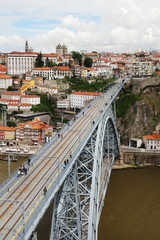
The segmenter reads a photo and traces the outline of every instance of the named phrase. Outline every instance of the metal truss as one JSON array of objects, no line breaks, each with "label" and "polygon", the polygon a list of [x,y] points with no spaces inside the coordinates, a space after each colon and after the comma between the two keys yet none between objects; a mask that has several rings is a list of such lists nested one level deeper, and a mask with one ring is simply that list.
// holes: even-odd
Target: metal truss
[{"label": "metal truss", "polygon": [[115,104],[112,105],[107,109],[98,125],[97,126],[77,159],[71,171],[60,190],[57,193],[54,199],[53,215],[52,222],[50,240],[59,240],[63,239],[68,240],[97,240],[98,226],[106,192],[110,177],[112,166],[115,158],[120,156],[119,155],[118,136],[116,124],[115,108]]}]

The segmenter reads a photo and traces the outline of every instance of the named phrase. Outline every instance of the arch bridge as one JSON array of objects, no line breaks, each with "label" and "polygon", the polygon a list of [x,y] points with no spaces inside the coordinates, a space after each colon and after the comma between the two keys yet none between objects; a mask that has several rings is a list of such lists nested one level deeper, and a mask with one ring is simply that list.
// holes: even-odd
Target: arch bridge
[{"label": "arch bridge", "polygon": [[[18,178],[16,173],[14,174],[1,185],[0,194],[0,212],[1,216],[0,223],[0,239],[5,240],[27,240],[32,238],[32,234],[53,199],[54,203],[52,221],[51,227],[50,240],[58,240],[62,239],[71,240],[79,240],[86,239],[90,240],[97,239],[98,224],[104,203],[105,196],[109,181],[113,163],[115,158],[119,158],[119,153],[118,134],[116,124],[116,117],[115,100],[125,83],[119,81],[107,90],[107,91],[90,103],[90,106],[84,109],[77,115],[75,120],[71,122],[62,129],[60,133],[60,138],[57,134],[36,153],[32,156],[27,175],[24,175]],[[43,191],[46,186],[47,192]]]}]

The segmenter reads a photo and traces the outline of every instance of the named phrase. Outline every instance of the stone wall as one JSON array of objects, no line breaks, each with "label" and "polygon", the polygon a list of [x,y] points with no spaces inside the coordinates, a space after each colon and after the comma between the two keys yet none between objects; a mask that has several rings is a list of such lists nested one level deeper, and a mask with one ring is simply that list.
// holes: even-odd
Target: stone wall
[{"label": "stone wall", "polygon": [[160,154],[155,152],[156,153],[151,153],[145,152],[141,153],[135,152],[121,152],[121,157],[123,161],[123,163],[138,164],[142,164],[146,165],[147,164],[160,165]]},{"label": "stone wall", "polygon": [[160,84],[160,77],[156,76],[158,77],[144,78],[134,78],[132,84],[133,82],[133,87],[132,89],[133,93],[138,93],[147,86],[155,85],[155,86]]}]

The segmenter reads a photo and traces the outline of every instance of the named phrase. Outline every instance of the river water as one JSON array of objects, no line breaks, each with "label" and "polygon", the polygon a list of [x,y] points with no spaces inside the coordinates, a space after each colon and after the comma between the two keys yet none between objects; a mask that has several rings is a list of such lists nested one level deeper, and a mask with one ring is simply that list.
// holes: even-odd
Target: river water
[{"label": "river water", "polygon": [[[113,170],[112,172],[110,181],[106,196],[105,202],[102,213],[99,225],[99,229],[98,240],[160,240],[160,168],[156,167],[152,168],[129,169],[117,170]],[[50,227],[52,210],[52,205],[48,210],[37,228],[38,236],[38,240],[49,240],[49,231]],[[0,161],[0,182],[4,181],[4,176],[7,175],[7,163]],[[12,170],[14,170],[16,166],[21,163],[12,163]]]}]

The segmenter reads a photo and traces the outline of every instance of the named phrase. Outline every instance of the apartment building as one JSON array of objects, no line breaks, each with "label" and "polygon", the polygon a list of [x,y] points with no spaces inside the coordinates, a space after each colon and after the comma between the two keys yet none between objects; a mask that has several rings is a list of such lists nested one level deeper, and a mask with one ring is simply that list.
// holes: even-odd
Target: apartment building
[{"label": "apartment building", "polygon": [[151,61],[134,61],[132,65],[132,77],[150,77],[153,73],[153,62]]},{"label": "apartment building", "polygon": [[21,98],[21,103],[26,104],[36,105],[40,104],[40,96],[34,95],[22,95]]},{"label": "apartment building", "polygon": [[4,92],[1,94],[1,98],[3,99],[14,100],[19,100],[20,101],[22,94],[20,93],[8,92]]},{"label": "apartment building", "polygon": [[156,133],[152,134],[154,135],[149,135],[143,136],[143,140],[145,144],[146,149],[151,150],[160,150],[160,134]]},{"label": "apartment building", "polygon": [[9,127],[5,126],[7,127],[1,126],[0,127],[0,140],[14,140],[15,138],[15,128],[13,127]]},{"label": "apartment building", "polygon": [[99,92],[101,93],[89,92],[75,92],[71,94],[70,95],[70,107],[73,108],[80,108],[78,109],[82,108],[87,105],[89,101],[93,100],[93,99],[98,97],[103,93]]},{"label": "apartment building", "polygon": [[28,104],[18,103],[8,103],[8,107],[7,105],[8,110],[13,111],[30,111],[31,107],[32,109],[32,104]]},{"label": "apartment building", "polygon": [[28,71],[30,71],[34,68],[35,62],[36,56],[37,58],[38,53],[34,52],[18,52],[14,51],[8,54],[8,59],[7,64],[8,74],[13,75],[19,75]]},{"label": "apartment building", "polygon": [[48,57],[48,60],[53,62],[53,63],[57,64],[57,60],[58,54],[42,54],[42,60],[44,63],[45,66],[46,64],[46,60]]},{"label": "apartment building", "polygon": [[38,92],[39,93],[45,93],[54,94],[58,93],[58,89],[55,87],[53,87],[47,84],[39,84],[37,83],[34,87],[34,91]]},{"label": "apartment building", "polygon": [[97,72],[97,74],[99,77],[103,77],[108,79],[113,77],[113,68],[111,66],[101,65],[97,65],[93,68],[95,68]]},{"label": "apartment building", "polygon": [[[32,108],[29,106],[36,105],[40,104],[40,96],[34,95],[25,95],[21,93],[5,92],[1,94],[0,103],[1,104],[8,105],[9,103],[9,109],[11,109],[12,107],[12,109],[17,107],[18,106],[22,109],[18,109],[21,110],[25,109],[26,110]],[[25,104],[30,104],[28,105]]]},{"label": "apartment building", "polygon": [[69,109],[70,107],[70,101],[67,97],[67,99],[59,100],[57,102],[57,108],[60,109]]},{"label": "apartment building", "polygon": [[41,122],[38,118],[35,118],[35,119],[26,123],[20,123],[20,125],[19,126],[15,128],[15,137],[16,141],[23,141],[35,144],[38,143],[44,143],[47,141],[46,138],[48,139],[48,135],[53,132],[53,127]]},{"label": "apartment building", "polygon": [[10,86],[12,86],[13,82],[12,81],[12,77],[8,76],[4,74],[0,73],[0,89],[6,89]]},{"label": "apartment building", "polygon": [[84,56],[86,59],[88,57],[93,59],[94,60],[98,60],[99,58],[99,53],[85,53]]},{"label": "apartment building", "polygon": [[68,76],[71,77],[72,75],[71,71],[69,67],[57,66],[56,66],[52,68],[47,67],[41,68],[34,68],[32,72],[33,77],[34,75],[38,77],[39,75],[39,77],[43,77],[49,80],[56,79],[62,79],[66,77],[64,76]]}]

